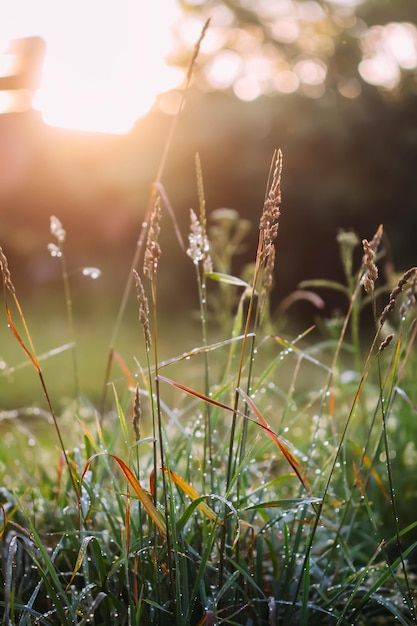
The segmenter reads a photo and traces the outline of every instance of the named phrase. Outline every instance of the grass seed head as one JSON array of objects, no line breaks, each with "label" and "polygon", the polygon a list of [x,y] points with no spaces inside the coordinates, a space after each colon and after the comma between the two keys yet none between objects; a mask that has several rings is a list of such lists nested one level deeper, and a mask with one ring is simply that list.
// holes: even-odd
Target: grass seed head
[{"label": "grass seed head", "polygon": [[195,265],[197,265],[203,261],[205,273],[212,271],[212,263],[209,251],[209,243],[206,235],[205,234],[201,223],[193,209],[190,209],[190,232],[188,237],[189,241],[189,246],[187,250],[187,254],[192,260]]},{"label": "grass seed head", "polygon": [[381,327],[384,324],[389,315],[395,307],[397,300],[399,296],[402,292],[404,287],[413,276],[413,284],[416,280],[417,267],[412,267],[404,273],[400,279],[397,284],[391,292],[389,302],[383,310],[381,314],[379,322]]},{"label": "grass seed head", "polygon": [[139,305],[139,320],[142,326],[144,334],[145,340],[146,348],[149,352],[152,342],[150,329],[149,322],[149,306],[145,291],[143,285],[142,281],[135,269],[134,274],[137,294],[137,298]]},{"label": "grass seed head", "polygon": [[374,261],[375,255],[375,251],[367,239],[363,239],[362,244],[364,253],[363,262],[366,268],[366,271],[364,275],[362,280],[364,288],[367,293],[373,292],[375,283],[378,277],[378,270],[376,265]]},{"label": "grass seed head", "polygon": [[277,236],[279,225],[278,221],[280,216],[280,211],[279,206],[281,202],[281,185],[282,163],[282,153],[279,149],[275,158],[275,163],[271,186],[265,200],[259,226],[261,234],[262,242],[261,261],[264,262],[271,251],[271,247]]},{"label": "grass seed head", "polygon": [[133,417],[132,422],[133,430],[135,435],[136,441],[140,441],[140,423],[141,411],[140,396],[140,392],[139,385],[136,385],[134,404],[133,411]]},{"label": "grass seed head", "polygon": [[64,243],[66,236],[66,232],[62,225],[61,221],[55,216],[50,216],[50,231],[52,235],[56,238],[59,244]]},{"label": "grass seed head", "polygon": [[416,303],[417,289],[417,272],[414,272],[414,275],[411,281],[409,288],[405,291],[406,298],[405,303],[404,301],[400,307],[400,318],[404,318],[409,310],[414,307]]},{"label": "grass seed head", "polygon": [[151,216],[144,259],[143,272],[145,276],[151,280],[153,279],[156,273],[161,252],[161,249],[158,241],[160,232],[161,209],[160,198],[158,195],[155,200]]},{"label": "grass seed head", "polygon": [[391,342],[394,336],[392,333],[388,335],[387,336],[381,343],[379,347],[379,352],[381,352],[386,349]]},{"label": "grass seed head", "polygon": [[380,224],[375,234],[370,242],[366,239],[362,239],[362,243],[364,254],[362,263],[366,267],[366,271],[362,279],[362,283],[366,292],[370,293],[374,290],[375,282],[378,277],[378,270],[375,261],[375,257],[381,242],[383,231],[383,225]]},{"label": "grass seed head", "polygon": [[4,287],[10,291],[10,293],[15,294],[15,289],[13,283],[11,279],[11,275],[8,267],[8,263],[7,258],[4,253],[2,248],[0,246],[0,267],[2,274]]},{"label": "grass seed head", "polygon": [[263,289],[269,292],[273,285],[274,276],[273,272],[275,264],[275,256],[276,252],[275,245],[271,243],[270,251],[266,261],[265,270],[263,276]]}]

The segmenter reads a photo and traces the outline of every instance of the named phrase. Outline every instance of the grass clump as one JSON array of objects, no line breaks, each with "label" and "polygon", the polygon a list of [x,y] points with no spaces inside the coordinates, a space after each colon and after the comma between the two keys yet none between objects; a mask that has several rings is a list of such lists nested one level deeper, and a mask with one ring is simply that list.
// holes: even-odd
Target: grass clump
[{"label": "grass clump", "polygon": [[[416,516],[414,511],[416,450],[415,403],[415,316],[416,268],[411,268],[393,284],[388,298],[377,285],[383,231],[381,226],[370,241],[363,239],[363,261],[355,272],[352,256],[357,243],[350,233],[338,235],[347,284],[313,281],[302,284],[289,305],[302,297],[319,304],[321,300],[311,289],[336,289],[346,294],[348,308],[337,324],[321,320],[321,336],[311,326],[293,338],[277,332],[269,307],[280,213],[282,154],[275,153],[260,222],[258,245],[249,280],[227,273],[233,250],[223,256],[215,238],[222,220],[233,220],[237,252],[247,225],[239,227],[237,215],[215,215],[214,229],[206,212],[202,168],[197,157],[199,211],[191,211],[187,255],[195,266],[202,339],[196,347],[162,362],[159,357],[158,275],[160,254],[161,185],[154,186],[141,270],[135,268],[128,280],[136,285],[138,325],[143,335],[143,350],[121,357],[114,348],[115,334],[111,341],[101,408],[93,408],[82,396],[75,351],[72,356],[76,398],[57,416],[12,280],[5,255],[0,253],[7,323],[37,373],[46,401],[45,422],[54,426],[58,448],[41,449],[42,433],[32,440],[33,453],[21,450],[20,476],[11,475],[15,453],[6,437],[1,442],[0,531],[1,535],[0,604],[5,624],[189,625],[362,624],[415,623]],[[367,346],[359,325],[362,308],[371,308],[374,326]],[[63,257],[63,226],[54,218],[55,256]],[[63,279],[71,334],[74,325],[66,266],[63,262]],[[116,364],[123,374],[111,374]],[[379,312],[379,297],[386,297]]]}]

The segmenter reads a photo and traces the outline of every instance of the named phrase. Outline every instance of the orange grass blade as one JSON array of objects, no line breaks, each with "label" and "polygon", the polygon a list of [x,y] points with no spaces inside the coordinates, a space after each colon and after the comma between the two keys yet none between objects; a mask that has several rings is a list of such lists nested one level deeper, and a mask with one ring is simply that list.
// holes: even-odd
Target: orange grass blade
[{"label": "orange grass blade", "polygon": [[385,498],[389,501],[389,495],[386,490],[383,483],[381,478],[376,468],[374,467],[372,462],[368,455],[365,455],[363,460],[366,467],[371,468],[371,472],[377,484]]},{"label": "orange grass blade", "polygon": [[9,327],[23,350],[30,360],[38,372],[40,369],[39,364],[35,354],[32,354],[30,350],[26,346],[22,339],[13,322],[9,306],[6,301],[6,311],[8,323]]},{"label": "orange grass blade", "polygon": [[57,485],[58,497],[60,497],[61,493],[62,480],[64,465],[65,467],[65,459],[62,453],[59,456],[57,468]]},{"label": "orange grass blade", "polygon": [[110,455],[119,465],[132,488],[143,505],[148,514],[154,522],[162,534],[166,536],[167,532],[166,523],[164,518],[155,505],[134,474],[130,469],[120,458],[115,455]]},{"label": "orange grass blade", "polygon": [[[363,455],[362,460],[363,464],[366,468],[371,469],[371,473],[375,480],[381,492],[386,499],[389,500],[389,495],[386,490],[383,483],[381,478],[370,457],[366,454],[364,454],[360,446],[354,442],[350,440],[350,442],[355,449]],[[359,472],[357,468],[356,463],[354,463],[354,471],[357,482],[359,480],[358,485],[362,492],[363,486],[362,481],[359,475]]]},{"label": "orange grass blade", "polygon": [[244,417],[247,417],[239,411],[234,409],[228,405],[215,400],[212,398],[185,386],[169,378],[159,375],[155,378],[161,382],[165,382],[191,395],[220,408],[233,412]]},{"label": "orange grass blade", "polygon": [[259,423],[263,426],[268,435],[280,450],[296,474],[305,489],[311,493],[311,486],[306,476],[304,469],[298,460],[294,455],[287,447],[279,436],[272,430],[260,411],[253,401],[244,390],[238,387],[238,391],[258,419]]},{"label": "orange grass blade", "polygon": [[155,500],[156,495],[155,478],[155,473],[154,469],[152,469],[150,474],[149,481],[149,489],[152,496]]},{"label": "orange grass blade", "polygon": [[[192,500],[194,500],[200,497],[196,490],[177,474],[172,470],[165,469],[165,473],[169,475],[174,483]],[[217,516],[208,505],[203,502],[201,502],[198,506],[210,519],[215,520],[217,519]]]},{"label": "orange grass blade", "polygon": [[240,411],[235,409],[223,403],[217,401],[201,393],[191,389],[171,379],[158,375],[157,380],[167,383],[191,395],[216,406],[234,413],[257,424],[263,428],[278,447],[285,457],[293,469],[305,489],[311,493],[311,486],[306,476],[305,471],[297,459],[286,446],[283,441],[270,427],[268,423],[254,403],[244,391],[239,388],[238,391],[244,398],[258,419],[258,421],[252,419]]},{"label": "orange grass blade", "polygon": [[129,388],[134,388],[135,384],[134,379],[131,372],[122,356],[117,352],[115,350],[113,353],[113,357],[114,359],[118,364],[124,375],[125,376],[128,383]]},{"label": "orange grass blade", "polygon": [[197,624],[197,626],[213,626],[214,622],[214,614],[212,610],[206,610],[205,612]]},{"label": "orange grass blade", "polygon": [[[151,499],[134,474],[124,462],[124,461],[115,455],[111,454],[108,455],[116,461],[136,495],[143,505],[146,511],[157,527],[162,535],[167,536],[167,529],[165,520],[161,513],[158,510]],[[92,459],[99,455],[95,455],[88,460],[82,475],[82,481],[92,461]]]},{"label": "orange grass blade", "polygon": [[78,421],[83,431],[85,436],[95,452],[97,453],[98,451],[98,447],[87,427],[84,423],[83,421],[79,420]]}]

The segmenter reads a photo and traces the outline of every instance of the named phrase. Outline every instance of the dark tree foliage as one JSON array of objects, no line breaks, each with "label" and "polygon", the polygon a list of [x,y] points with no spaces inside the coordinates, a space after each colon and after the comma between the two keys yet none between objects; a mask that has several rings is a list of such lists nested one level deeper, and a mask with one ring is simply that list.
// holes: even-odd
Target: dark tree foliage
[{"label": "dark tree foliage", "polygon": [[[417,153],[417,28],[417,4],[414,0],[314,1],[209,0],[201,2],[183,0],[181,4],[187,17],[203,21],[210,17],[214,34],[199,56],[194,83],[197,91],[207,94],[194,107],[192,98],[184,115],[184,126],[193,125],[191,145],[202,152],[209,206],[230,204],[246,217],[252,217],[259,206],[269,160],[275,147],[280,146],[284,151],[283,212],[278,247],[283,263],[278,263],[278,291],[287,292],[305,277],[342,278],[335,239],[339,228],[355,230],[360,237],[372,237],[379,223],[384,222],[386,261],[394,260],[398,271],[415,262],[414,234],[417,226],[417,195],[414,182]],[[221,64],[213,80],[213,53],[221,58],[241,61],[229,82],[221,80]],[[240,84],[244,78],[259,82],[259,98],[247,97]],[[279,80],[280,72],[290,79],[296,74],[298,81],[297,88]],[[265,60],[261,67],[249,63],[253,55]],[[174,62],[183,63],[185,49],[180,47]],[[180,29],[177,34],[180,43],[183,35]]]}]

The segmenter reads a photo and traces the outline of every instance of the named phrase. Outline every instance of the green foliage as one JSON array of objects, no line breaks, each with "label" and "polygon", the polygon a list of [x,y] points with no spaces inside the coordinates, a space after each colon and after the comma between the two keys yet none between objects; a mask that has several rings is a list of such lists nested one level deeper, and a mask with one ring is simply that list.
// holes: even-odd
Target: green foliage
[{"label": "green foliage", "polygon": [[[2,263],[8,319],[16,338],[40,377],[60,449],[42,442],[41,434],[34,439],[34,454],[25,457],[26,432],[1,440],[1,534],[0,603],[6,624],[15,625],[208,624],[332,624],[413,623],[417,535],[415,471],[415,318],[415,267],[398,280],[380,312],[377,307],[376,266],[382,231],[363,243],[364,255],[359,268],[354,270],[352,237],[339,236],[346,285],[311,280],[303,287],[340,290],[347,298],[346,312],[337,328],[322,320],[323,336],[310,327],[293,337],[275,333],[280,325],[268,309],[279,217],[282,154],[276,153],[260,222],[259,241],[249,278],[233,277],[230,262],[245,241],[239,234],[235,249],[226,251],[211,237],[225,233],[210,229],[210,215],[206,216],[201,172],[198,160],[200,215],[193,214],[187,254],[195,265],[202,338],[196,347],[162,362],[158,350],[162,312],[158,311],[159,201],[155,196],[147,240],[146,271],[135,274],[145,349],[123,357],[110,347],[105,388],[112,379],[113,398],[103,394],[101,409],[94,409],[79,395],[59,416],[54,407],[4,257]],[[365,306],[373,310],[375,331],[367,340],[359,333],[360,313]],[[13,454],[21,454],[20,475],[13,474]],[[116,363],[124,377],[111,375]],[[16,327],[22,321],[27,341]],[[16,304],[17,322],[8,300]],[[234,232],[243,233],[235,219]],[[79,370],[74,366],[77,389]]]}]

